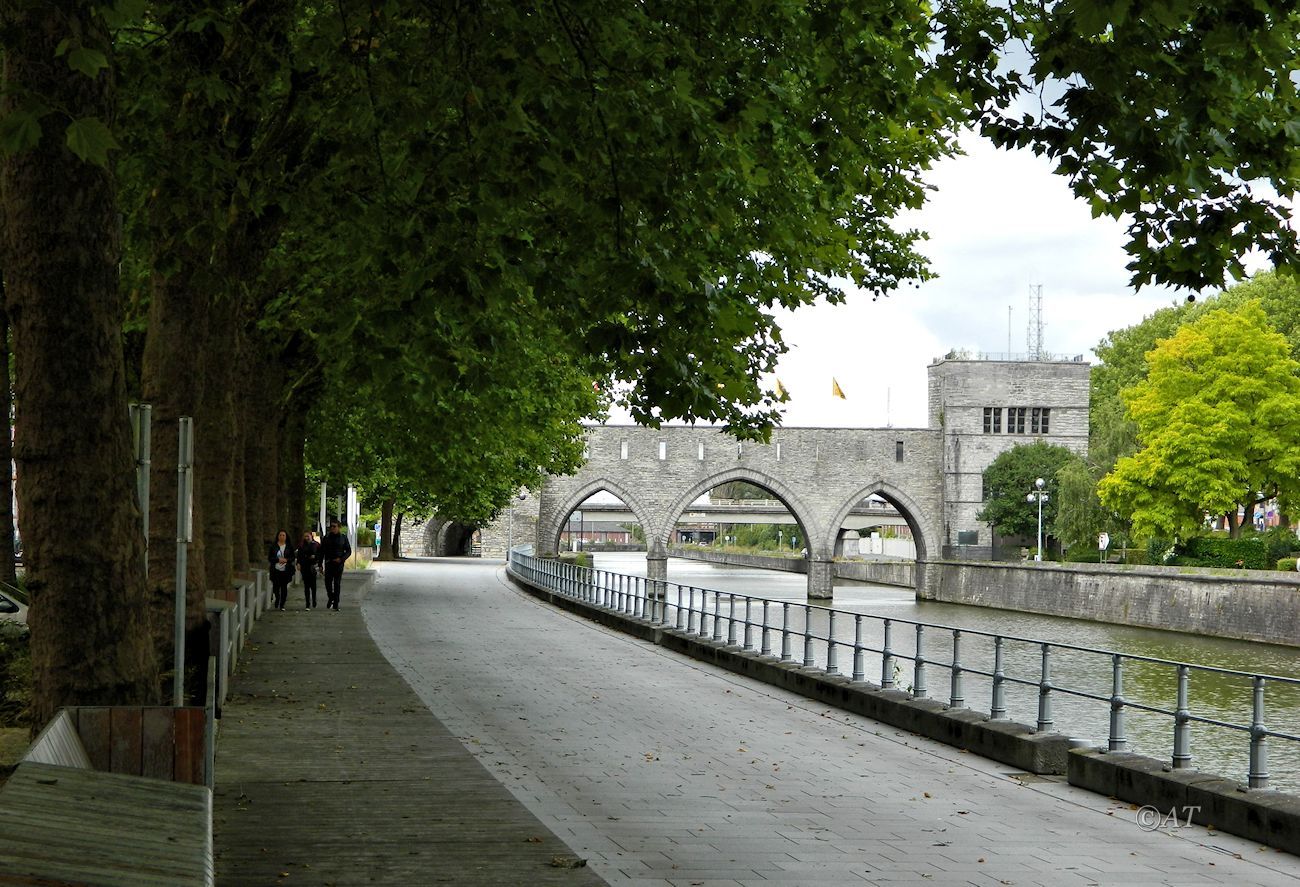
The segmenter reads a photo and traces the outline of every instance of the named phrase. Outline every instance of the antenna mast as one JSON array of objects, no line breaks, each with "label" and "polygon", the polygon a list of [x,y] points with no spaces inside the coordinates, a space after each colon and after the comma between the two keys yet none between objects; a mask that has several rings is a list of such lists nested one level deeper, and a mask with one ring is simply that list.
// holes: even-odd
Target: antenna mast
[{"label": "antenna mast", "polygon": [[1043,342],[1042,297],[1042,284],[1030,286],[1029,311],[1029,317],[1027,331],[1027,341],[1028,359],[1038,361],[1044,359]]}]

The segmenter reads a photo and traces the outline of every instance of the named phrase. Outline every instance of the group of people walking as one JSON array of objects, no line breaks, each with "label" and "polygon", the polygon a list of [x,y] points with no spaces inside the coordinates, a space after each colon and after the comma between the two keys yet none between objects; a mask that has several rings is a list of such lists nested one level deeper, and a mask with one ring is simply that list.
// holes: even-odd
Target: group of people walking
[{"label": "group of people walking", "polygon": [[316,609],[316,578],[318,573],[323,573],[327,600],[326,608],[338,611],[339,606],[341,579],[345,563],[352,552],[351,546],[338,521],[330,521],[328,532],[320,542],[316,541],[312,532],[306,531],[297,549],[290,543],[287,532],[281,529],[269,547],[268,562],[273,594],[273,606],[280,611],[285,609],[288,587],[297,571],[302,576],[306,610]]}]

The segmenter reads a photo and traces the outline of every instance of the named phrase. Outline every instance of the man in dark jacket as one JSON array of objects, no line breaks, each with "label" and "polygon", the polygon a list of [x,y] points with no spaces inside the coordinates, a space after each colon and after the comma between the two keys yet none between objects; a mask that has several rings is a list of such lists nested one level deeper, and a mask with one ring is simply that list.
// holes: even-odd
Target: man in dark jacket
[{"label": "man in dark jacket", "polygon": [[314,538],[314,534],[310,531],[306,531],[296,551],[296,558],[304,588],[306,610],[316,609],[316,577],[321,565],[321,546]]},{"label": "man in dark jacket", "polygon": [[327,598],[327,609],[339,610],[341,578],[345,563],[352,552],[348,539],[340,530],[339,522],[335,520],[330,522],[328,531],[321,544],[320,556],[322,560]]}]

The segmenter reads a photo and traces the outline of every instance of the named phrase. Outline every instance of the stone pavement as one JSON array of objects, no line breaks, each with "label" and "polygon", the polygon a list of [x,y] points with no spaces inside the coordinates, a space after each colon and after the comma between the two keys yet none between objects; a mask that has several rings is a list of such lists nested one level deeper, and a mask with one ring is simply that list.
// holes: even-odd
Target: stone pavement
[{"label": "stone pavement", "polygon": [[[611,885],[865,885],[872,884],[997,885],[1300,885],[1300,858],[1195,826],[1144,831],[1132,807],[1068,786],[1062,779],[1010,774],[1008,768],[689,660],[545,606],[510,585],[500,562],[447,560],[382,565],[380,580],[363,609],[374,640],[433,712],[516,797]],[[458,764],[422,761],[436,781]],[[536,884],[522,871],[501,884]]]},{"label": "stone pavement", "polygon": [[340,611],[303,611],[298,589],[290,589],[289,610],[266,613],[257,624],[223,712],[218,743],[214,821],[217,884],[234,886],[259,885],[526,885],[588,887],[602,883],[588,868],[575,868],[571,851],[504,789],[429,712],[378,651],[364,626],[358,600],[358,576],[346,573]]}]

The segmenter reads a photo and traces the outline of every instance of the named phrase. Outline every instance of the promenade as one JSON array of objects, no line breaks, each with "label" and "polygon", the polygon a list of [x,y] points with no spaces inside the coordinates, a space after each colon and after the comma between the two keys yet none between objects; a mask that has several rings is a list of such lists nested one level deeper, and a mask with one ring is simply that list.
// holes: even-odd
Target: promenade
[{"label": "promenade", "polygon": [[472,757],[462,744],[437,721],[379,653],[362,620],[356,575],[345,575],[340,611],[303,611],[299,589],[290,588],[289,610],[268,612],[259,620],[223,711],[218,746],[214,820],[217,884],[233,887],[272,885],[506,885],[585,887],[602,883],[588,868],[569,868],[571,852]]},{"label": "promenade", "polygon": [[[217,869],[220,884],[494,884],[599,883],[685,887],[868,884],[1011,885],[1298,885],[1300,858],[1196,826],[1144,831],[1133,808],[1052,780],[1015,774],[1006,767],[712,668],[547,607],[509,584],[499,561],[448,560],[386,564],[364,605],[364,624],[345,590],[343,612],[270,613],[253,634],[257,649],[239,676],[222,725],[217,772]],[[587,860],[586,869],[557,869],[548,864],[558,855]]]}]

